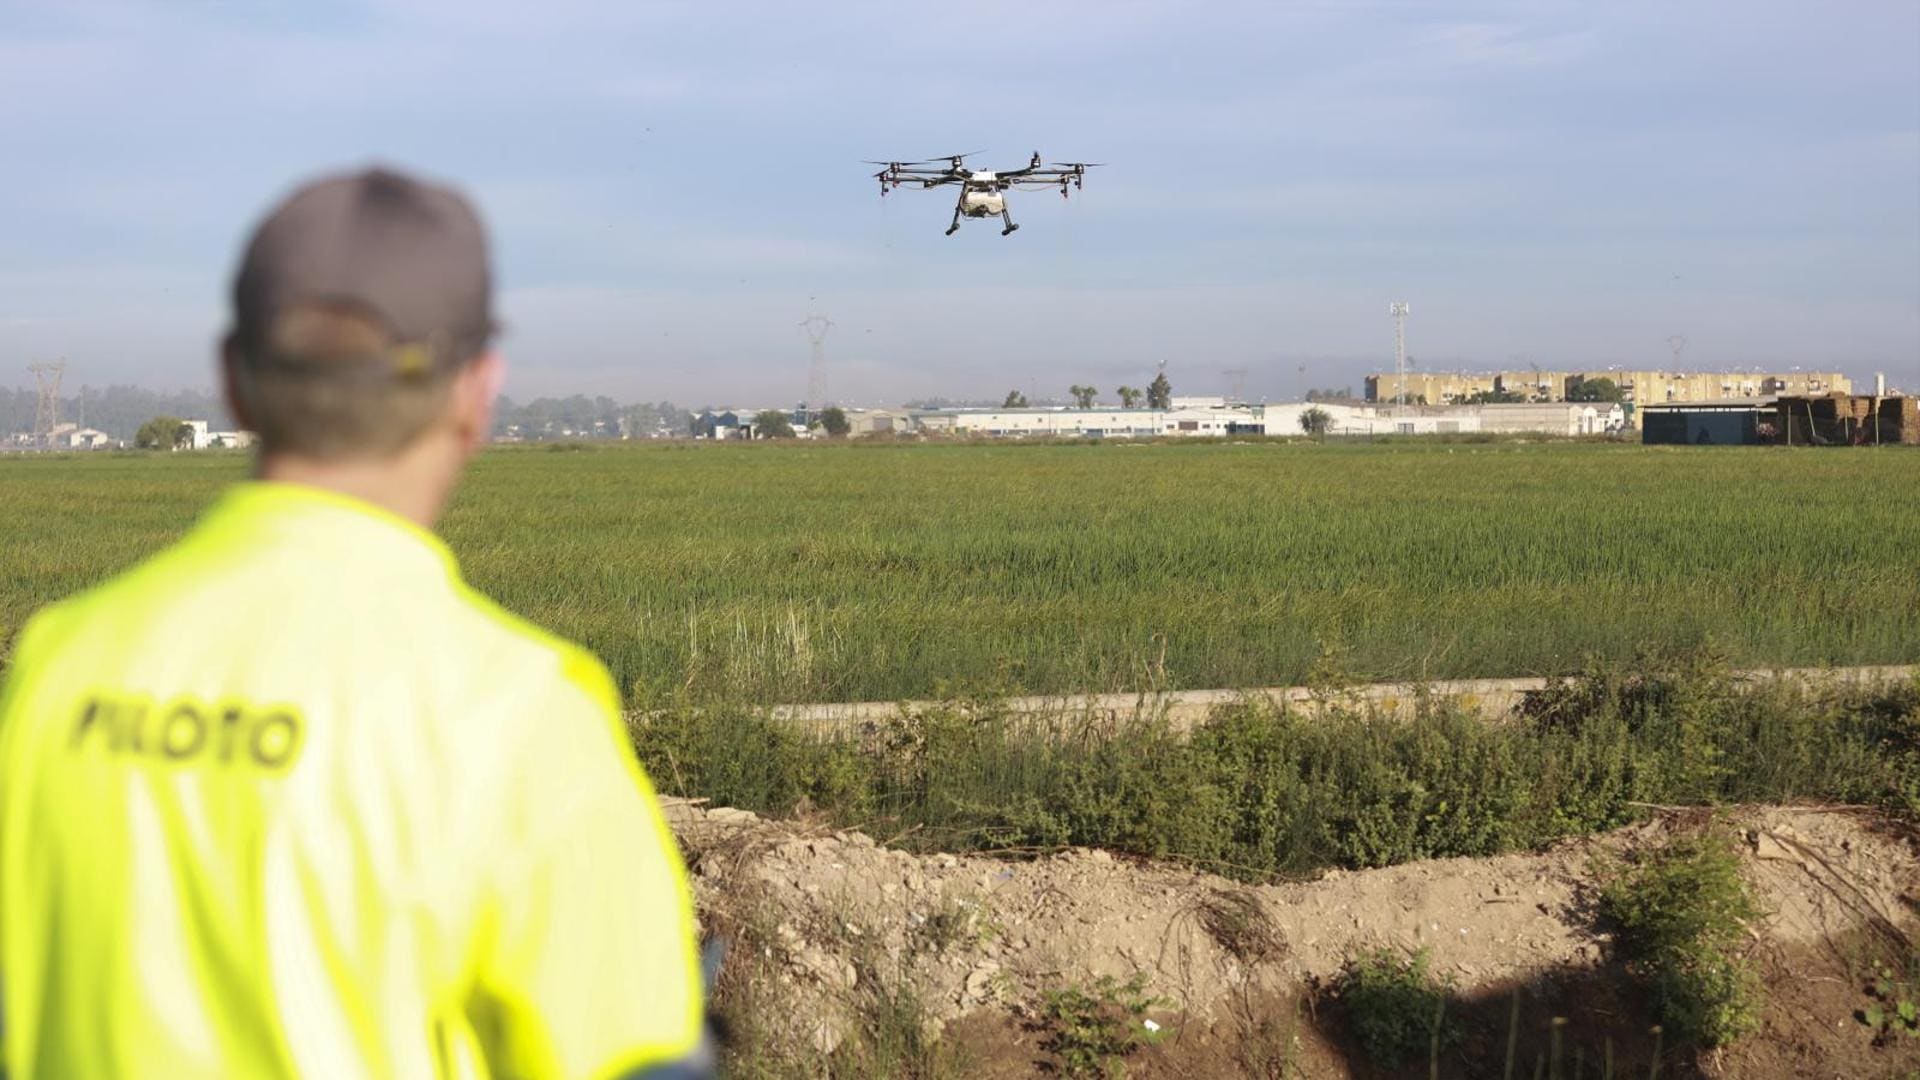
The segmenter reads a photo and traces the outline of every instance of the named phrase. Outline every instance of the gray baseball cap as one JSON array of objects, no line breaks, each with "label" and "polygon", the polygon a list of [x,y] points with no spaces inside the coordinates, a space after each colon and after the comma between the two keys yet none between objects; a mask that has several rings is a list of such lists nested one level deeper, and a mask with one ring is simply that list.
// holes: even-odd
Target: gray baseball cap
[{"label": "gray baseball cap", "polygon": [[234,323],[232,340],[241,362],[256,366],[313,367],[311,361],[276,346],[288,321],[315,307],[345,308],[370,318],[385,331],[385,339],[369,357],[372,370],[408,374],[452,367],[480,353],[496,329],[491,310],[491,274],[484,226],[468,200],[456,191],[377,166],[352,174],[325,177],[301,187],[277,206],[253,232],[233,284]]}]

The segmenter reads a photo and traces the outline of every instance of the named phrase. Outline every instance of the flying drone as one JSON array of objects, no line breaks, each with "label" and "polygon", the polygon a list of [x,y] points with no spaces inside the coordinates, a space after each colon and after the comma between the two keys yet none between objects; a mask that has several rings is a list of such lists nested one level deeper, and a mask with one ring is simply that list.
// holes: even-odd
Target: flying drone
[{"label": "flying drone", "polygon": [[915,162],[865,162],[886,167],[873,175],[879,181],[882,196],[903,185],[917,184],[923,189],[957,184],[959,193],[952,221],[945,234],[950,236],[959,229],[962,217],[986,218],[998,215],[1004,222],[1003,237],[1020,228],[1011,220],[1003,193],[1011,189],[1058,189],[1063,198],[1082,187],[1086,170],[1099,164],[1081,162],[1044,164],[1037,150],[1024,168],[998,171],[975,171],[964,166],[965,153]]}]

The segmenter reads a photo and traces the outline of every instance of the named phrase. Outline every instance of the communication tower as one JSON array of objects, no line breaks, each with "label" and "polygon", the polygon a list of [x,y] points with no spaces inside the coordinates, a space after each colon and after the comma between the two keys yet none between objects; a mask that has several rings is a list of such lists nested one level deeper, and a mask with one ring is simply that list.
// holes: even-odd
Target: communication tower
[{"label": "communication tower", "polygon": [[1245,402],[1244,386],[1247,369],[1241,368],[1223,370],[1222,374],[1230,379],[1231,396],[1228,400],[1234,402]]},{"label": "communication tower", "polygon": [[1395,392],[1396,404],[1406,405],[1406,383],[1407,365],[1405,343],[1405,322],[1410,309],[1408,303],[1403,301],[1390,302],[1389,312],[1395,323],[1395,367],[1396,385]]},{"label": "communication tower", "polygon": [[38,390],[34,436],[35,443],[43,448],[49,447],[53,430],[58,424],[59,391],[66,366],[65,360],[46,362],[36,362],[28,365],[29,371],[35,374]]},{"label": "communication tower", "polygon": [[827,405],[828,392],[824,353],[824,343],[833,322],[823,314],[813,314],[802,320],[799,324],[808,337],[811,345],[809,376],[805,405],[809,412],[823,408]]}]

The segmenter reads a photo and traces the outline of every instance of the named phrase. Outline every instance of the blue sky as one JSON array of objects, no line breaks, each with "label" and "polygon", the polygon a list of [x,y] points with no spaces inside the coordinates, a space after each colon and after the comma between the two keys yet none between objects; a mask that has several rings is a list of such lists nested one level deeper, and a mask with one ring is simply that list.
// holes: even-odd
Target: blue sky
[{"label": "blue sky", "polygon": [[[459,182],[493,225],[514,395],[581,392],[694,403],[794,401],[805,391],[808,350],[797,321],[817,308],[837,322],[827,344],[833,395],[858,401],[1145,383],[1162,360],[1179,391],[1218,392],[1243,367],[1248,393],[1281,399],[1308,383],[1346,386],[1391,357],[1390,299],[1410,301],[1409,350],[1426,368],[1668,364],[1670,335],[1687,336],[1683,366],[1831,366],[1920,389],[1920,4],[1901,2],[1477,3],[639,3],[400,0],[388,3],[0,1],[0,383],[25,381],[29,359],[65,355],[75,382],[207,386],[230,265],[249,223],[298,176],[379,159]],[[918,158],[979,148],[985,165],[1027,156],[1102,161],[1078,198],[1017,192],[1014,237],[981,222],[945,238],[948,196],[904,190],[882,201],[861,158]]]}]

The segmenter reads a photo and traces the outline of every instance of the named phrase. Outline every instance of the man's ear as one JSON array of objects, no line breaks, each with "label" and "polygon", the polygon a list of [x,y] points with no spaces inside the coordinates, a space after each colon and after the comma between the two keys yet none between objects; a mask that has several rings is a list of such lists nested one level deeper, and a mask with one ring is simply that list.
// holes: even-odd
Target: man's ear
[{"label": "man's ear", "polygon": [[220,363],[223,398],[238,428],[245,431],[257,431],[250,412],[239,389],[235,372],[240,359],[235,335],[230,333],[223,338],[220,349]]},{"label": "man's ear", "polygon": [[465,449],[472,452],[488,439],[492,430],[495,406],[503,386],[506,370],[504,358],[497,350],[489,350],[468,364],[457,377],[453,389],[454,418],[457,432]]}]

